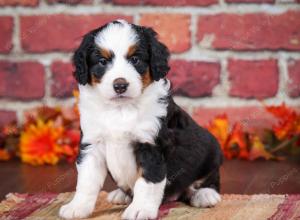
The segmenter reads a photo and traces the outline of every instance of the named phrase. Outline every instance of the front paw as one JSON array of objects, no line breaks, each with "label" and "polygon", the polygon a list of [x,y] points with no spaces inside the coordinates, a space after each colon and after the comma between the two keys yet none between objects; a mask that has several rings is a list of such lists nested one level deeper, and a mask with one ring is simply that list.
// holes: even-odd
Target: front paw
[{"label": "front paw", "polygon": [[158,215],[158,209],[156,208],[150,207],[145,204],[135,204],[131,203],[126,209],[123,214],[122,217],[122,219],[131,220],[141,220],[156,219]]},{"label": "front paw", "polygon": [[81,218],[85,218],[89,216],[93,211],[94,207],[93,205],[88,203],[78,202],[71,201],[71,202],[67,204],[62,206],[59,211],[59,216],[66,219]]}]

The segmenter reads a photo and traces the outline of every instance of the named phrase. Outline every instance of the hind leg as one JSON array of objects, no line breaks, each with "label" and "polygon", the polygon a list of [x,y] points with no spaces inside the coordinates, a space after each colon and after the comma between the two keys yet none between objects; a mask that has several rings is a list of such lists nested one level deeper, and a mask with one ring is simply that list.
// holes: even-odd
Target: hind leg
[{"label": "hind leg", "polygon": [[195,192],[195,193],[190,199],[190,204],[195,207],[201,207],[203,208],[216,206],[215,205],[222,200],[220,195],[215,189],[206,187],[208,188],[201,188]]},{"label": "hind leg", "polygon": [[219,193],[220,184],[219,175],[219,170],[218,170],[211,173],[206,177],[193,183],[188,189],[187,193],[186,194],[187,198],[192,206],[197,207],[203,207],[201,208],[211,207],[215,206],[217,203],[221,201],[221,197]]},{"label": "hind leg", "polygon": [[107,198],[108,202],[115,204],[129,204],[131,201],[131,197],[124,192],[124,191],[120,189],[117,189],[109,193]]}]

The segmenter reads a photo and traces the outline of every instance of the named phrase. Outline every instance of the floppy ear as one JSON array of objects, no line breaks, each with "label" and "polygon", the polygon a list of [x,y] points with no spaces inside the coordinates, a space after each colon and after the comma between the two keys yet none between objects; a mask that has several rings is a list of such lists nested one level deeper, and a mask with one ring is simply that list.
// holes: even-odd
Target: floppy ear
[{"label": "floppy ear", "polygon": [[157,40],[157,33],[151,28],[146,28],[145,31],[148,37],[149,46],[150,60],[150,70],[153,80],[154,80],[158,81],[159,79],[164,78],[167,74],[170,68],[168,64],[168,60],[170,55],[168,48],[162,43]]},{"label": "floppy ear", "polygon": [[75,66],[75,69],[74,76],[78,83],[84,85],[90,82],[90,76],[88,72],[87,60],[87,56],[89,49],[93,46],[94,40],[94,35],[91,31],[90,33],[86,34],[83,39],[79,47],[75,52],[73,58],[73,62]]}]

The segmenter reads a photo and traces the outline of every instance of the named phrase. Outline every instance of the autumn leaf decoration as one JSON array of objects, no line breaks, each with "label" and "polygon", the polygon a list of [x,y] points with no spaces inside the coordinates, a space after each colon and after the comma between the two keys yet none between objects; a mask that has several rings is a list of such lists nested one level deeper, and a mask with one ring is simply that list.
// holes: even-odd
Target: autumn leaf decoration
[{"label": "autumn leaf decoration", "polygon": [[[45,106],[36,108],[31,110],[25,114],[25,120],[23,126],[18,126],[17,123],[11,123],[0,128],[0,161],[6,161],[16,158],[20,158],[22,162],[34,165],[42,165],[47,164],[54,165],[61,161],[73,162],[78,155],[80,138],[79,113],[76,104],[72,107],[67,108],[57,107],[49,107]],[[249,160],[263,159],[268,160],[281,160],[285,157],[300,155],[300,114],[293,109],[283,104],[279,106],[269,106],[265,107],[266,111],[272,115],[277,119],[271,129],[264,129],[263,132],[256,130],[251,132],[245,131],[241,123],[238,122],[231,124],[226,114],[216,116],[206,127],[216,138],[219,142],[224,155],[228,159],[232,159],[236,158],[240,159]],[[78,92],[74,91],[75,101],[78,103]]]},{"label": "autumn leaf decoration", "polygon": [[6,161],[10,159],[11,157],[9,153],[6,149],[0,149],[0,161]]},{"label": "autumn leaf decoration", "polygon": [[290,108],[289,108],[284,104],[281,105],[276,107],[274,106],[266,107],[266,110],[278,119],[278,123],[274,125],[273,124],[272,130],[276,139],[278,143],[277,144],[271,151],[272,152],[282,151],[283,150],[288,151],[292,154],[299,154],[300,152],[300,114],[298,113],[294,110]]},{"label": "autumn leaf decoration", "polygon": [[274,107],[275,106],[266,107],[266,110],[278,119],[278,123],[273,126],[273,129],[274,133],[278,139],[279,140],[290,139],[296,136],[297,137],[299,138],[300,132],[300,114],[297,114],[295,110],[289,108],[284,104],[280,105],[282,106]]},{"label": "autumn leaf decoration", "polygon": [[20,143],[20,155],[23,162],[29,163],[33,165],[50,164],[56,164],[59,160],[59,155],[63,152],[61,147],[58,143],[60,138],[61,138],[64,131],[63,127],[59,126],[54,126],[54,122],[50,120],[46,122],[39,118],[36,123],[28,125],[25,129],[21,134]]},{"label": "autumn leaf decoration", "polygon": [[265,107],[266,111],[272,114],[278,121],[273,125],[271,130],[266,128],[264,131],[264,135],[257,133],[243,131],[243,126],[239,123],[234,123],[231,127],[227,116],[225,115],[218,116],[213,119],[206,128],[216,137],[219,142],[223,152],[224,156],[228,159],[236,158],[249,160],[253,160],[261,158],[268,160],[272,159],[281,160],[287,155],[291,155],[300,154],[300,114],[283,104],[282,105]]},{"label": "autumn leaf decoration", "polygon": [[281,157],[276,157],[271,153],[268,152],[265,148],[265,146],[259,136],[255,135],[251,135],[250,139],[251,141],[251,146],[248,160],[253,160],[261,158],[263,158],[267,160],[274,159],[281,159]]},{"label": "autumn leaf decoration", "polygon": [[241,127],[239,124],[235,124],[232,129],[230,126],[229,121],[226,115],[220,115],[222,116],[217,116],[214,120],[210,122],[207,128],[217,139],[219,141],[220,145],[225,157],[228,159],[236,158],[240,158],[247,159],[248,157],[248,153],[245,135],[242,131]]},{"label": "autumn leaf decoration", "polygon": [[20,158],[22,162],[31,164],[32,165],[39,165],[48,164],[52,165],[56,164],[60,161],[65,160],[71,162],[75,160],[78,154],[80,137],[79,124],[79,115],[76,106],[67,108],[53,107],[42,106],[34,109],[25,114],[25,122],[20,128],[14,124],[5,126],[0,133],[0,160],[8,160],[16,157]]},{"label": "autumn leaf decoration", "polygon": [[27,115],[27,119],[20,137],[20,156],[23,162],[29,163],[33,165],[50,164],[55,164],[64,158],[70,162],[74,161],[78,153],[78,148],[80,137],[78,118],[78,115],[74,109],[70,109],[52,108],[43,106],[45,107],[38,108]]},{"label": "autumn leaf decoration", "polygon": [[13,123],[8,124],[1,128],[0,129],[0,161],[5,161],[9,160],[13,158],[18,154],[19,144],[19,136],[20,130],[17,125],[16,122],[11,122]]}]

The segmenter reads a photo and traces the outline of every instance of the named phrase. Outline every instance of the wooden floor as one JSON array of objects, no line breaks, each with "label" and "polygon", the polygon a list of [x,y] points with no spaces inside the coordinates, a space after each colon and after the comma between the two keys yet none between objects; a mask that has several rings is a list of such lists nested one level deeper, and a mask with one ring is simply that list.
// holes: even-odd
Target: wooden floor
[{"label": "wooden floor", "polygon": [[[222,193],[253,194],[258,193],[280,194],[291,193],[300,193],[300,164],[293,162],[258,161],[253,162],[233,160],[231,161],[225,161],[225,162],[221,169],[221,189]],[[16,192],[23,193],[27,192],[31,193],[38,192],[61,192],[72,191],[75,189],[76,179],[76,171],[74,165],[68,164],[63,164],[56,166],[45,166],[35,167],[28,165],[22,164],[16,161],[11,162],[4,162],[0,163],[0,199],[2,200],[8,192]],[[116,187],[111,179],[107,179],[105,183],[104,189],[110,191]]]}]

